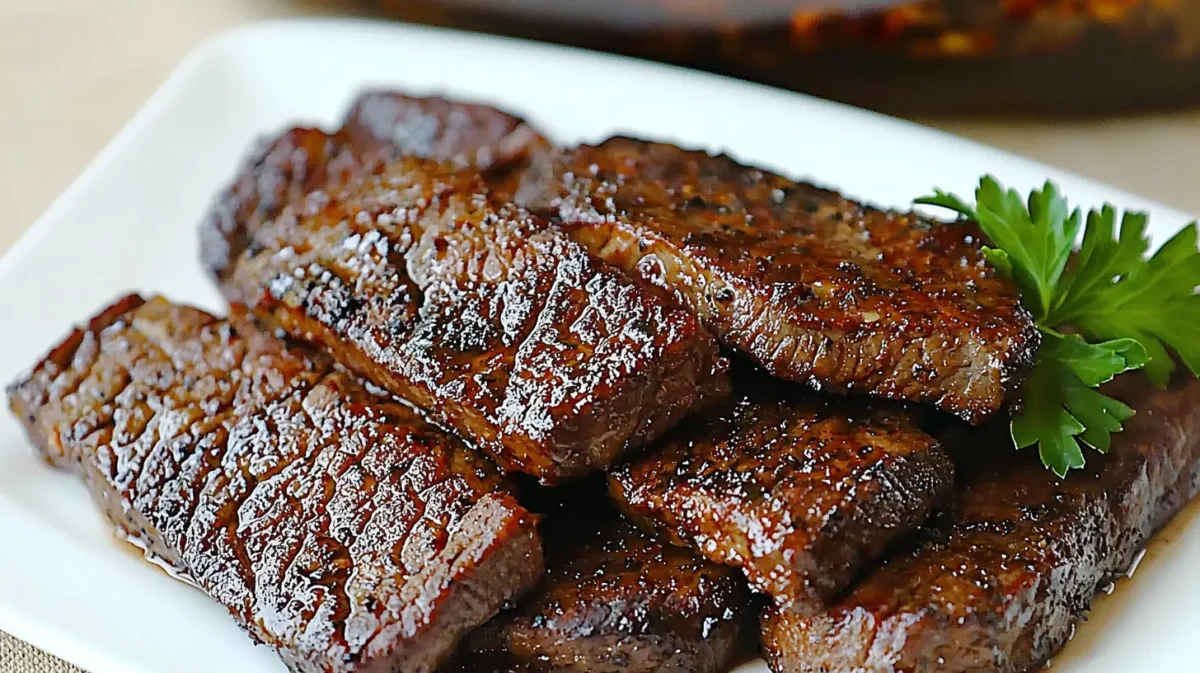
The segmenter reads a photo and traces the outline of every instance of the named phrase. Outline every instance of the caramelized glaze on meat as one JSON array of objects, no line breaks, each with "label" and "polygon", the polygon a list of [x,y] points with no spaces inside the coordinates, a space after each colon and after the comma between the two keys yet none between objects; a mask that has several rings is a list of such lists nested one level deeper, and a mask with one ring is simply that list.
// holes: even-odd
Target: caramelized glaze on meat
[{"label": "caramelized glaze on meat", "polygon": [[345,143],[342,137],[309,128],[294,128],[269,141],[262,140],[248,155],[234,182],[221,193],[201,224],[200,231],[202,264],[214,278],[225,278],[248,244],[252,234],[259,226],[277,216],[288,204],[300,202],[306,194],[319,189],[327,189],[368,171],[370,167],[345,150]]},{"label": "caramelized glaze on meat", "polygon": [[513,611],[505,612],[464,640],[455,672],[588,673],[719,673],[725,669],[740,629],[749,611],[750,595],[736,570],[697,559],[688,550],[660,543],[594,501],[586,507],[550,515],[542,530],[547,543],[547,576]]},{"label": "caramelized glaze on meat", "polygon": [[370,394],[323,358],[253,331],[243,332],[199,310],[129,296],[72,333],[26,376],[8,388],[9,403],[48,462],[81,472],[93,496],[121,532],[226,607],[255,640],[273,647],[293,672],[430,672],[451,653],[458,639],[538,581],[543,569],[534,518],[501,489],[495,467],[460,441],[423,421],[411,408]]},{"label": "caramelized glaze on meat", "polygon": [[724,365],[713,341],[690,313],[658,297],[598,260],[550,225],[491,195],[477,173],[457,171],[445,164],[405,156],[334,197],[318,191],[261,228],[221,287],[230,301],[245,302],[270,323],[329,349],[337,359],[368,379],[430,411],[437,419],[476,441],[507,469],[524,471],[550,483],[605,467],[624,451],[653,440],[688,413],[725,392]]},{"label": "caramelized glaze on meat", "polygon": [[507,469],[525,471],[550,484],[607,465],[622,452],[649,442],[689,412],[726,393],[725,365],[713,340],[690,314],[596,259],[559,231],[510,203],[550,146],[518,118],[481,106],[373,91],[359,98],[336,137],[306,130],[291,130],[246,165],[202,228],[205,262],[229,300],[248,304],[268,322],[321,345],[365,378],[429,410],[440,421],[478,442]]},{"label": "caramelized glaze on meat", "polygon": [[1065,644],[1099,588],[1128,569],[1153,533],[1167,523],[1200,486],[1200,381],[1158,392],[1127,374],[1120,395],[1138,411],[1123,433],[1115,436],[1109,455],[1088,454],[1088,467],[1061,481],[1039,463],[1035,451],[1013,455],[1006,428],[994,426],[970,436],[961,450],[972,454],[999,442],[1002,456],[965,477],[949,527],[929,530],[925,543],[892,559],[824,613],[802,616],[783,610],[768,611],[763,622],[763,640],[773,670],[779,673],[1017,673],[1037,668]]},{"label": "caramelized glaze on meat", "polygon": [[953,477],[953,465],[934,439],[917,429],[903,411],[875,410],[812,397],[756,377],[739,379],[736,400],[726,409],[673,435],[655,450],[617,467],[610,475],[611,492],[621,508],[645,526],[660,531],[678,544],[692,546],[712,561],[741,567],[756,590],[772,595],[781,604],[797,602],[801,609],[813,609],[842,589],[862,565],[879,555],[888,543],[921,524],[938,498],[949,491]]},{"label": "caramelized glaze on meat", "polygon": [[448,161],[459,167],[474,167],[485,171],[526,164],[533,154],[550,148],[548,141],[523,120],[489,106],[449,100],[439,97],[414,97],[387,90],[375,90],[362,93],[353,102],[341,130],[352,151],[359,155],[382,151],[392,157],[411,156]]},{"label": "caramelized glaze on meat", "polygon": [[516,192],[523,177],[548,171],[549,142],[519,118],[486,106],[454,102],[435,97],[419,98],[388,91],[367,91],[354,100],[340,130],[332,134],[313,128],[292,128],[273,138],[263,138],[248,154],[233,183],[220,194],[201,226],[202,254],[205,267],[215,278],[224,278],[259,226],[277,217],[288,204],[299,204],[310,192],[321,191],[335,196],[351,180],[369,174],[387,159],[409,155],[449,162],[459,168],[474,167],[484,171],[493,189]]},{"label": "caramelized glaze on meat", "polygon": [[976,423],[997,410],[1017,386],[1039,343],[1039,335],[1016,290],[984,263],[979,232],[974,226],[936,224],[911,215],[872,210],[831,192],[737,163],[731,158],[618,136],[597,146],[583,146],[565,152],[555,165],[559,191],[547,210],[596,255],[674,294],[701,317],[727,347],[743,352],[772,374],[834,392],[859,392],[887,398],[927,402]]}]

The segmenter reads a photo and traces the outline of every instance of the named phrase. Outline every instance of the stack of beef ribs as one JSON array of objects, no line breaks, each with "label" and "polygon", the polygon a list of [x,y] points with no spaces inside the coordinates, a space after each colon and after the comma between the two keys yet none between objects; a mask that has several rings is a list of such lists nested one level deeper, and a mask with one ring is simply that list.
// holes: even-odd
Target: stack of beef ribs
[{"label": "stack of beef ribs", "polygon": [[273,647],[291,670],[307,672],[555,671],[720,672],[756,641],[775,673],[1020,672],[1039,666],[1065,643],[1098,588],[1129,567],[1147,540],[1200,486],[1200,383],[1159,390],[1130,375],[1110,387],[1139,412],[1106,456],[1091,456],[1088,468],[1061,481],[1008,441],[1005,412],[1037,352],[1039,334],[1013,286],[984,263],[978,229],[870,207],[725,157],[619,136],[593,146],[557,148],[524,121],[486,106],[374,91],[358,98],[340,130],[292,129],[255,149],[202,225],[203,264],[231,304],[227,320],[156,297],[125,296],[75,330],[8,390],[10,404],[49,463],[78,471],[120,533],[225,606],[255,640]]}]

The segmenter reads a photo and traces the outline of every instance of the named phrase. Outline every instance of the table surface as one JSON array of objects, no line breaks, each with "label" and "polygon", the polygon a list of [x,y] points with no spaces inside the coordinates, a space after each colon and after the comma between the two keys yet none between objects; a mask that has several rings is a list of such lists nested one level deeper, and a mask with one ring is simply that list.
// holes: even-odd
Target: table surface
[{"label": "table surface", "polygon": [[[6,91],[0,111],[0,198],[9,212],[0,222],[0,253],[7,249],[113,136],[195,43],[223,28],[262,18],[332,13],[337,2],[285,0],[0,0],[0,91]],[[1104,181],[1189,212],[1200,213],[1200,110],[1176,113],[1082,121],[920,120],[920,121]],[[79,673],[76,669],[0,632],[0,671],[7,673]]]}]

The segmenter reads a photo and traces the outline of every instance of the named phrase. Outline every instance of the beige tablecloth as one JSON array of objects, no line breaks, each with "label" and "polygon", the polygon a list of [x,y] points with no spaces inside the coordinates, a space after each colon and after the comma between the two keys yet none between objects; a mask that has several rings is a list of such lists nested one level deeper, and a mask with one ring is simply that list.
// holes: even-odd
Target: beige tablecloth
[{"label": "beige tablecloth", "polygon": [[[260,18],[328,12],[334,3],[291,0],[0,0],[0,202],[6,210],[0,221],[0,251],[5,250],[102,147],[196,42],[226,27]],[[934,125],[1097,178],[1191,212],[1200,213],[1200,111],[1175,114],[1085,122],[1022,122],[935,120]],[[0,673],[77,673],[76,669],[0,632]]]},{"label": "beige tablecloth", "polygon": [[0,673],[79,673],[79,669],[72,666],[52,656],[42,652],[0,631]]}]

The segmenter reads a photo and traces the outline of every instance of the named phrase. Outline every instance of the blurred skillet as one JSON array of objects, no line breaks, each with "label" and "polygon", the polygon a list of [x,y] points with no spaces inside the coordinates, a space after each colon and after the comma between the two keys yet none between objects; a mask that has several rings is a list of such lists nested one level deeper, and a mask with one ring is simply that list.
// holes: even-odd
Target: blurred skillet
[{"label": "blurred skillet", "polygon": [[757,81],[888,112],[907,115],[1094,114],[1187,106],[1200,102],[1200,0],[775,0],[354,0],[372,11],[406,20],[524,37],[665,61]]}]

